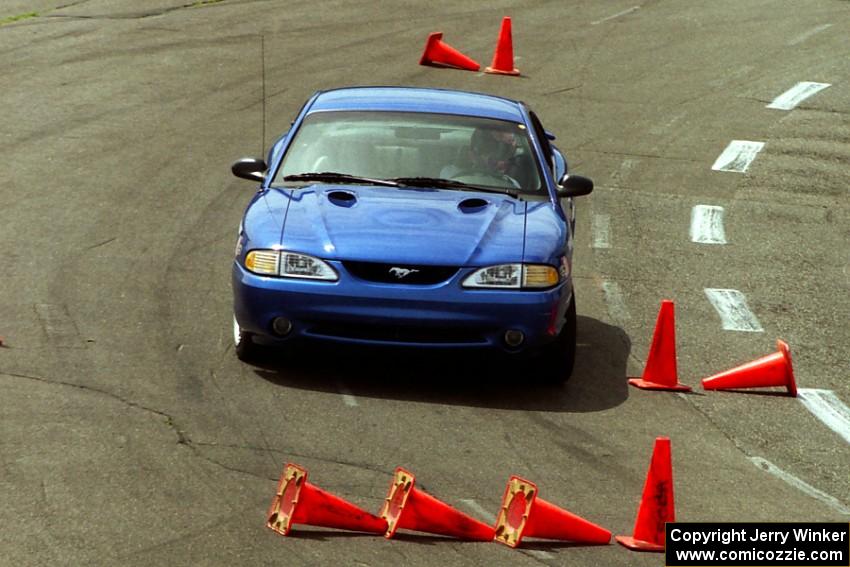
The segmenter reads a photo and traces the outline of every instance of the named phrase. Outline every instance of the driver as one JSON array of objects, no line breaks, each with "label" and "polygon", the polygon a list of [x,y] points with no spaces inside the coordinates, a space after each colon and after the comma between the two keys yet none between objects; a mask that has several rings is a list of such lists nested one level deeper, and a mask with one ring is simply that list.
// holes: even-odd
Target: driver
[{"label": "driver", "polygon": [[477,128],[472,134],[468,151],[468,157],[465,161],[464,166],[451,165],[444,168],[441,174],[443,178],[450,178],[464,176],[484,175],[505,180],[506,186],[519,188],[521,186],[511,174],[515,166],[514,161],[517,148],[517,140],[514,133],[508,130],[498,130],[490,128]]}]

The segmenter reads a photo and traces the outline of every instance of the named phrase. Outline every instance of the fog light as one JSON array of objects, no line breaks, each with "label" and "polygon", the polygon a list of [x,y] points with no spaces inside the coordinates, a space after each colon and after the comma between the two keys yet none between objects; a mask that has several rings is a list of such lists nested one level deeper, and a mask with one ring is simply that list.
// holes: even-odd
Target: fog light
[{"label": "fog light", "polygon": [[275,334],[282,337],[287,335],[291,332],[292,328],[292,324],[290,320],[284,317],[276,317],[272,322],[272,328]]},{"label": "fog light", "polygon": [[505,332],[504,339],[505,343],[510,347],[516,347],[522,344],[524,340],[524,335],[521,331],[512,329]]}]

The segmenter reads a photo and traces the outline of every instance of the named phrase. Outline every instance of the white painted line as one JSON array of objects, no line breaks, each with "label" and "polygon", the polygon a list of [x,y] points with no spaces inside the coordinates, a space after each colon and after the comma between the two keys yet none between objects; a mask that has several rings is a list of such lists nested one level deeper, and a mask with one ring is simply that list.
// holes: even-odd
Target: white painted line
[{"label": "white painted line", "polygon": [[614,322],[622,325],[630,319],[630,315],[625,303],[620,286],[615,282],[607,280],[603,280],[602,287],[609,314]]},{"label": "white painted line", "polygon": [[831,429],[843,437],[846,442],[850,444],[850,410],[837,396],[832,390],[800,388],[797,395],[807,409]]},{"label": "white painted line", "polygon": [[350,407],[354,407],[358,406],[358,402],[349,389],[341,382],[337,382],[337,385],[342,397],[345,404]]},{"label": "white painted line", "polygon": [[760,142],[737,140],[733,140],[716,160],[712,167],[712,170],[738,172],[742,173],[746,171],[751,163],[759,152],[763,149],[764,143]]},{"label": "white painted line", "polygon": [[723,222],[723,217],[724,211],[723,207],[707,205],[697,205],[692,209],[691,218],[690,237],[692,242],[704,244],[726,244],[725,232]]},{"label": "white painted line", "polygon": [[658,136],[664,133],[677,122],[681,120],[687,116],[687,112],[683,111],[673,115],[670,119],[663,122],[657,123],[652,126],[649,131],[652,135]]},{"label": "white painted line", "polygon": [[724,330],[747,332],[763,332],[763,329],[753,313],[749,309],[745,297],[740,291],[732,289],[716,289],[706,288],[704,292],[720,316]]},{"label": "white painted line", "polygon": [[612,182],[618,185],[623,185],[636,167],[640,163],[640,159],[630,158],[626,158],[622,163],[618,171],[614,172],[612,176]]},{"label": "white painted line", "polygon": [[790,110],[796,107],[799,103],[820,91],[831,86],[830,84],[813,82],[799,82],[799,83],[773,100],[767,107],[771,109]]},{"label": "white painted line", "polygon": [[789,41],[788,45],[793,46],[801,43],[805,41],[811,37],[827,29],[833,25],[831,24],[824,24],[806,32],[796,37]]},{"label": "white painted line", "polygon": [[591,22],[591,25],[597,25],[604,22],[626,15],[636,11],[641,8],[639,6],[635,6],[617,13],[607,17]]},{"label": "white painted line", "polygon": [[593,238],[592,243],[592,247],[598,249],[607,249],[611,247],[610,242],[610,215],[594,214],[591,221],[591,226]]},{"label": "white painted line", "polygon": [[812,486],[798,478],[784,471],[765,459],[758,457],[749,457],[750,461],[759,468],[777,477],[811,497],[816,499],[842,514],[846,515],[850,515],[850,509],[834,497]]}]

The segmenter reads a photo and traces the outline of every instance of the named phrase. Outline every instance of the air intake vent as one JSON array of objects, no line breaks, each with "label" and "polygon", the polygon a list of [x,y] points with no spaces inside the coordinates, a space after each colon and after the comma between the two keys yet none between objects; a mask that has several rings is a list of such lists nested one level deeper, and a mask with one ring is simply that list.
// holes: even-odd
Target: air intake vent
[{"label": "air intake vent", "polygon": [[338,206],[345,207],[351,207],[356,203],[357,199],[355,194],[347,191],[335,190],[327,193],[327,197],[330,202]]},{"label": "air intake vent", "polygon": [[458,208],[461,212],[468,213],[475,213],[484,210],[488,206],[488,202],[486,200],[479,198],[469,198],[462,201],[458,204]]},{"label": "air intake vent", "polygon": [[450,279],[459,269],[455,266],[439,266],[392,264],[366,262],[344,261],[343,265],[349,273],[356,277],[365,280],[375,282],[420,285],[434,285]]}]

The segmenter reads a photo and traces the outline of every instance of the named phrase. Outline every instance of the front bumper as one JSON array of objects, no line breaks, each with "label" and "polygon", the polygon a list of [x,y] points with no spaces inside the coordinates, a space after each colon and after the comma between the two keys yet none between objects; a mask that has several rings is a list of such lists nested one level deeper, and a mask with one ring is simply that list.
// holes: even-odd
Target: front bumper
[{"label": "front bumper", "polygon": [[[337,282],[330,282],[257,276],[234,261],[232,276],[235,316],[241,328],[271,341],[305,338],[351,343],[425,347],[496,348],[511,352],[533,349],[552,341],[560,330],[571,295],[571,282],[566,281],[549,290],[536,291],[464,289],[460,282],[474,270],[462,269],[450,279],[437,285],[410,285],[375,283],[352,277],[339,262],[330,262],[341,277]],[[283,316],[292,322],[292,331],[284,338],[276,336],[272,329],[272,320]],[[507,347],[502,338],[508,329],[522,331],[525,341],[516,348]]]}]

